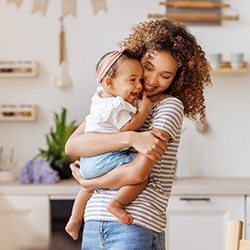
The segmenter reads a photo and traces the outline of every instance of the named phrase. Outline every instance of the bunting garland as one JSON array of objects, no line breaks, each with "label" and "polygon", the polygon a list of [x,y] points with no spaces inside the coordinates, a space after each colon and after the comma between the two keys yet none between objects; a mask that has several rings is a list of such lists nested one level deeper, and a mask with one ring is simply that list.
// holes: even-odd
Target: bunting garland
[{"label": "bunting garland", "polygon": [[76,0],[62,0],[62,17],[63,17],[69,14],[70,15],[74,16],[75,18],[76,14]]},{"label": "bunting garland", "polygon": [[22,0],[7,0],[7,3],[12,3],[16,4],[17,8],[21,8],[20,7],[22,3]]},{"label": "bunting garland", "polygon": [[48,0],[33,0],[33,2],[32,13],[39,12],[41,12],[42,15],[45,15],[46,13],[47,8],[48,4]]},{"label": "bunting garland", "polygon": [[[78,0],[61,0],[62,16],[63,17],[67,15],[71,15],[74,17],[76,17],[76,10],[77,6],[76,1]],[[33,0],[32,11],[32,13],[40,12],[41,14],[45,16],[47,11],[48,3],[49,0]],[[107,9],[106,0],[91,0],[94,14],[96,14],[101,10],[107,12]],[[12,3],[16,5],[17,8],[20,8],[23,1],[24,0],[7,0],[7,4],[8,4]]]},{"label": "bunting garland", "polygon": [[96,14],[101,10],[107,11],[106,0],[92,0],[92,4],[94,12],[94,14]]}]

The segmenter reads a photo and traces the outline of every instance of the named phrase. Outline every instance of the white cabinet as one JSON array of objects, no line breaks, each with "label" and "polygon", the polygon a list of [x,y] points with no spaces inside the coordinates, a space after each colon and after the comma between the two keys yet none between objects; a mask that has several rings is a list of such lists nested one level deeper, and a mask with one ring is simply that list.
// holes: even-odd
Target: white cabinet
[{"label": "white cabinet", "polygon": [[197,195],[193,196],[187,195],[183,196],[179,195],[174,195],[170,198],[170,202],[167,214],[168,216],[168,221],[166,237],[167,250],[182,250],[186,249],[199,250],[221,250],[226,249],[227,224],[230,219],[244,220],[244,195],[227,196],[203,195]]},{"label": "white cabinet", "polygon": [[[250,178],[196,178],[180,179],[175,180],[167,213],[168,217],[168,224],[166,236],[166,240],[167,250],[222,250],[226,249],[225,245],[227,232],[228,220],[243,220],[247,229],[248,238],[250,238]],[[61,199],[74,199],[81,187],[76,181],[70,179],[68,180],[61,180],[54,185],[33,184],[21,185],[18,181],[8,182],[0,182],[0,250],[48,250],[51,235],[50,200]]]},{"label": "white cabinet", "polygon": [[49,246],[50,232],[50,220],[47,218],[50,218],[49,200],[48,196],[44,195],[0,195],[0,241],[1,249],[8,250],[36,250],[40,249],[47,250]]}]

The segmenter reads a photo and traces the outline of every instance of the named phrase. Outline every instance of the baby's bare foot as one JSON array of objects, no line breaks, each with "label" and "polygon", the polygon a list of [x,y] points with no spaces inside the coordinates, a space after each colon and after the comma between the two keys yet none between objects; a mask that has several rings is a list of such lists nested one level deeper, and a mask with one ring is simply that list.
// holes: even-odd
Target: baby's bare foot
[{"label": "baby's bare foot", "polygon": [[78,238],[78,234],[80,229],[81,224],[81,220],[77,217],[73,215],[72,215],[69,220],[65,228],[65,231],[75,240],[79,239]]},{"label": "baby's bare foot", "polygon": [[131,224],[133,222],[133,218],[130,214],[125,211],[122,204],[116,200],[114,199],[113,199],[108,203],[107,208],[107,210],[111,213],[118,219],[120,223],[125,224]]}]

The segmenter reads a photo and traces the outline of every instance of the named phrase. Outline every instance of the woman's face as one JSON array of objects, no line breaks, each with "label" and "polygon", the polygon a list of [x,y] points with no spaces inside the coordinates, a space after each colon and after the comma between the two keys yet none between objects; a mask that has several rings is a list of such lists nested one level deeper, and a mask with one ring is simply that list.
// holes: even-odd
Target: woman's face
[{"label": "woman's face", "polygon": [[169,52],[165,51],[152,51],[148,52],[142,57],[141,62],[143,66],[144,70],[144,84],[143,89],[152,102],[156,102],[166,98],[167,94],[163,92],[170,86],[170,85],[175,76],[178,69],[178,65],[177,61]]}]

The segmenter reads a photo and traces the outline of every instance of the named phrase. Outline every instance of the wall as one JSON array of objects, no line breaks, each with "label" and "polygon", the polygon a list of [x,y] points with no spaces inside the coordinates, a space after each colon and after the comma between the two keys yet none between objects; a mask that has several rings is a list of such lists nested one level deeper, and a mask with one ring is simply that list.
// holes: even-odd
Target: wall
[{"label": "wall", "polygon": [[[54,86],[53,81],[58,74],[59,30],[59,20],[61,7],[59,1],[49,1],[47,13],[44,18],[40,13],[31,14],[32,0],[24,0],[20,10],[12,4],[7,4],[5,0],[0,2],[0,28],[1,32],[0,47],[0,61],[17,60],[37,60],[40,65],[39,76],[35,78],[9,79],[0,79],[0,104],[9,103],[21,104],[26,103],[33,103],[39,105],[37,122],[0,122],[0,146],[4,146],[5,152],[9,152],[11,147],[15,147],[15,154],[17,161],[17,170],[19,171],[25,162],[37,154],[39,147],[45,147],[45,136],[53,122],[53,111],[59,112],[62,107],[66,107],[68,111],[68,120],[76,119],[78,123],[82,122],[89,110],[90,99],[97,86],[95,78],[95,65],[101,55],[115,48],[118,42],[128,35],[132,26],[140,21],[147,20],[147,13],[164,13],[164,7],[159,5],[157,0],[123,0],[115,1],[107,0],[108,12],[101,11],[94,15],[90,1],[77,1],[77,18],[68,15],[65,19],[66,45],[66,59],[69,73],[74,87],[66,89],[59,89]],[[210,125],[209,132],[202,134],[197,132],[194,123],[186,120],[184,124],[187,129],[183,134],[179,152],[177,176],[250,176],[249,131],[250,118],[249,114],[250,100],[247,96],[250,90],[249,73],[241,75],[212,75],[213,87],[206,90],[207,118]],[[190,31],[195,35],[207,54],[219,51],[223,53],[225,60],[229,60],[231,52],[244,52],[246,61],[250,62],[250,55],[249,51],[250,37],[249,29],[250,19],[248,12],[250,5],[249,0],[227,0],[231,5],[230,10],[224,10],[225,13],[233,14],[237,13],[240,17],[240,21],[223,21],[220,26],[202,25],[190,25]]]}]

